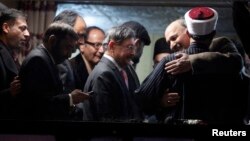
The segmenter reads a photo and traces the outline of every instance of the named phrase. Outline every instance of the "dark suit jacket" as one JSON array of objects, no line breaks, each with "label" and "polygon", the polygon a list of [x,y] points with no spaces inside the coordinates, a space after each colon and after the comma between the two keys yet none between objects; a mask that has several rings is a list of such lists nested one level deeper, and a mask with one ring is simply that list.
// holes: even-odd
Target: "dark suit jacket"
[{"label": "dark suit jacket", "polygon": [[[178,115],[177,118],[182,118],[201,119],[206,121],[210,123],[228,123],[231,119],[231,122],[238,122],[241,117],[242,119],[242,114],[238,116],[236,109],[240,109],[233,102],[233,95],[235,91],[233,88],[235,88],[234,82],[239,80],[239,73],[241,69],[242,65],[242,59],[240,55],[237,51],[235,47],[230,40],[223,38],[219,38],[213,42],[209,48],[210,52],[201,53],[194,55],[189,56],[197,57],[193,66],[194,72],[190,72],[177,76],[177,80],[173,81],[166,79],[168,75],[166,73],[158,74],[156,69],[163,70],[166,60],[163,59],[151,74],[147,78],[140,87],[137,91],[137,95],[142,96],[142,106],[146,111],[153,112],[159,105],[159,100],[163,93],[166,88],[172,89],[180,94],[182,99],[178,105],[176,115]],[[154,80],[153,78],[160,78]],[[149,85],[152,88],[148,88]],[[229,112],[231,109],[231,113]]]},{"label": "dark suit jacket", "polygon": [[86,82],[89,75],[88,71],[87,70],[86,65],[80,53],[79,55],[78,55],[70,60],[70,63],[72,67],[74,75],[75,80],[76,88],[83,90],[84,90],[84,87]]},{"label": "dark suit jacket", "polygon": [[10,84],[13,80],[16,75],[17,77],[18,71],[17,67],[14,61],[6,47],[1,41],[0,43],[0,98],[0,118],[9,118],[13,117],[13,114],[15,114],[15,108],[13,107],[15,103],[13,100],[15,99],[11,97],[9,87],[10,89]]},{"label": "dark suit jacket", "polygon": [[238,73],[241,69],[243,65],[243,63],[242,58],[240,54],[237,50],[234,43],[229,39],[226,37],[219,37],[214,39],[209,48],[209,52],[205,52],[197,54],[191,55],[189,56],[193,70],[192,74],[212,74],[210,73],[217,74],[233,74]]},{"label": "dark suit jacket", "polygon": [[74,75],[73,70],[71,66],[71,64],[69,60],[67,58],[65,61],[57,65],[58,70],[59,72],[59,76],[62,82],[63,86],[63,92],[64,94],[68,94],[74,90],[75,88],[76,90],[76,84]]},{"label": "dark suit jacket", "polygon": [[85,118],[89,120],[108,121],[127,121],[140,120],[141,116],[141,112],[139,110],[135,101],[134,91],[138,86],[138,79],[133,69],[130,65],[129,68],[125,68],[128,75],[129,86],[129,90],[128,90],[124,81],[117,67],[109,60],[104,56],[94,69],[90,75],[86,83],[84,90],[86,92],[90,91],[94,91],[94,93],[88,102],[84,102],[84,108],[87,108],[87,114],[85,111],[85,115],[89,117]]},{"label": "dark suit jacket", "polygon": [[60,79],[59,78],[59,74],[57,68],[47,50],[43,47],[39,46],[39,47],[33,49],[24,61],[22,65],[19,73],[22,86],[22,93],[20,96],[22,103],[25,118],[32,119],[67,119],[70,110],[69,97],[67,94],[62,94],[63,87]]},{"label": "dark suit jacket", "polygon": [[225,123],[229,124],[233,123],[237,124],[242,122],[245,114],[247,101],[247,94],[241,91],[242,87],[241,85],[243,80],[240,71],[243,64],[242,59],[240,55],[232,41],[227,38],[223,37],[215,38],[209,49],[212,52],[206,53],[202,53],[191,56],[190,59],[192,63],[193,69],[193,75],[185,78],[184,83],[185,89],[184,93],[185,95],[184,108],[182,115],[185,118],[200,118],[205,120],[211,123]]},{"label": "dark suit jacket", "polygon": [[[79,89],[83,91],[84,89],[85,84],[89,75],[88,71],[87,70],[86,65],[80,53],[79,55],[78,55],[70,60],[67,60],[62,63],[63,64],[58,65],[60,76],[63,82],[64,92],[65,94],[69,93],[75,89]],[[76,120],[82,120],[83,116],[83,109],[82,104],[77,104],[75,108],[73,109],[71,113],[71,119]]]},{"label": "dark suit jacket", "polygon": [[233,11],[232,13],[233,19],[233,23],[235,30],[241,41],[247,54],[250,55],[250,47],[249,49],[250,43],[249,39],[250,35],[250,13],[247,7],[248,7],[248,2],[247,0],[243,1],[238,1],[240,0],[233,2],[233,8],[232,6]]}]

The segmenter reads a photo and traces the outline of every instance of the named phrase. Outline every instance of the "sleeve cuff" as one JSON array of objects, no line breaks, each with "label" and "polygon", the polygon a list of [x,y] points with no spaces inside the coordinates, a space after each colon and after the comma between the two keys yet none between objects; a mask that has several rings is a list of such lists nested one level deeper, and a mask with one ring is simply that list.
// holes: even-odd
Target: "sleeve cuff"
[{"label": "sleeve cuff", "polygon": [[72,96],[73,95],[69,94],[69,102],[71,107],[74,107]]}]

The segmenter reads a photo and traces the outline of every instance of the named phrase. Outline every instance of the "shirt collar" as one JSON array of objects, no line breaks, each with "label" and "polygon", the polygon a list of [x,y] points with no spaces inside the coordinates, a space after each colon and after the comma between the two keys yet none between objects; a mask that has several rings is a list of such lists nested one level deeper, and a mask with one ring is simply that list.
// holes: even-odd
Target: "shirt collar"
[{"label": "shirt collar", "polygon": [[53,57],[46,47],[42,44],[41,43],[41,47],[42,47],[48,52],[49,56],[51,59],[54,65],[55,63],[56,65],[54,58]]},{"label": "shirt collar", "polygon": [[114,63],[114,64],[118,69],[120,72],[122,69],[114,59],[114,58],[107,54],[104,54],[103,57],[107,58],[109,60]]}]

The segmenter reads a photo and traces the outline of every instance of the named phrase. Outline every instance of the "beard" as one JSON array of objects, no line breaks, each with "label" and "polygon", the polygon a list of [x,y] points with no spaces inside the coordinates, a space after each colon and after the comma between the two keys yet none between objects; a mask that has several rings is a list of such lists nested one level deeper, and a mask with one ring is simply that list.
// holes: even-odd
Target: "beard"
[{"label": "beard", "polygon": [[138,56],[134,56],[132,59],[132,60],[134,64],[138,64],[140,60],[140,57]]}]

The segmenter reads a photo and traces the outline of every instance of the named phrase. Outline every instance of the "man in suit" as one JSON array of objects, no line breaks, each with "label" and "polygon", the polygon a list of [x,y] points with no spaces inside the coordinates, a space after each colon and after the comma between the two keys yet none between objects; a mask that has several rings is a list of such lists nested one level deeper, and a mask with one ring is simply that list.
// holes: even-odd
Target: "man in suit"
[{"label": "man in suit", "polygon": [[133,93],[138,86],[137,82],[138,82],[134,76],[137,74],[129,68],[131,61],[135,54],[135,34],[133,30],[125,26],[117,26],[119,27],[114,27],[109,30],[104,42],[107,43],[107,50],[99,63],[95,67],[89,76],[85,85],[84,92],[93,91],[93,94],[88,101],[85,102],[84,105],[87,110],[86,115],[88,120],[106,121],[129,122],[141,121],[141,113],[138,108]]},{"label": "man in suit", "polygon": [[[184,53],[189,54],[200,53],[196,49],[190,52],[190,47],[193,45],[198,46],[198,48],[207,46],[207,51],[202,51],[202,57],[208,54],[209,54],[208,50],[214,51],[220,49],[221,53],[225,53],[226,55],[220,55],[216,58],[209,61],[211,58],[207,60],[197,59],[198,61],[203,63],[208,62],[207,64],[196,65],[202,69],[198,72],[202,74],[197,74],[198,73],[189,71],[176,76],[172,76],[163,72],[165,63],[171,61],[171,57],[167,57],[161,61],[154,71],[146,78],[141,87],[137,91],[137,95],[142,96],[142,100],[146,106],[151,105],[145,108],[152,108],[152,105],[159,105],[163,92],[167,88],[171,88],[173,92],[178,92],[182,97],[181,102],[176,109],[180,110],[174,110],[174,116],[178,115],[179,116],[174,118],[182,118],[201,119],[209,123],[239,123],[240,121],[241,115],[237,116],[237,108],[234,108],[233,99],[233,94],[228,92],[233,88],[232,81],[240,71],[242,64],[240,55],[229,40],[221,38],[219,40],[213,42],[209,48],[209,45],[212,40],[211,35],[215,29],[217,13],[215,10],[208,8],[195,8],[185,13],[185,19],[188,25],[188,34],[191,38],[190,42],[191,44],[189,48],[183,51]],[[210,67],[212,63],[217,63],[226,66],[234,65],[236,67],[232,70],[226,70],[226,72],[219,70],[222,66],[211,68]],[[183,47],[184,43],[180,44],[179,36],[175,35],[169,39],[174,40],[175,46],[178,50]],[[210,39],[201,44],[196,42],[201,39]],[[199,18],[199,20],[195,20],[196,14],[194,13],[202,13]],[[205,65],[209,65],[208,70],[203,70]],[[205,18],[208,14],[209,15],[210,22]],[[210,72],[209,74],[201,75],[205,72]],[[179,54],[175,54],[174,57],[178,57]],[[227,52],[231,52],[233,54],[226,54]],[[224,86],[231,86],[228,89]],[[229,117],[231,109],[232,115]],[[184,35],[184,32],[178,32],[180,33]],[[197,54],[197,58],[201,57]],[[226,58],[231,57],[231,60]],[[201,20],[201,22],[195,22]],[[216,55],[219,53],[213,53]],[[214,105],[209,104],[210,102]]]},{"label": "man in suit", "polygon": [[20,91],[20,86],[21,88],[20,82],[17,75],[18,73],[19,66],[14,59],[13,53],[15,49],[21,48],[25,47],[25,46],[28,41],[30,35],[28,29],[26,19],[26,15],[20,11],[13,9],[5,9],[5,10],[1,12],[0,19],[0,75],[0,111],[0,118],[14,118],[15,112],[15,107],[13,107],[15,104],[14,98]]},{"label": "man in suit", "polygon": [[75,78],[77,82],[76,83],[76,87],[82,90],[83,90],[88,77],[90,73],[91,73],[95,66],[101,59],[104,53],[104,48],[102,43],[105,37],[105,32],[100,28],[95,26],[91,26],[86,29],[85,44],[80,45],[79,47],[80,53],[75,57],[70,60],[71,65],[74,72]]},{"label": "man in suit", "polygon": [[63,94],[63,88],[61,80],[60,81],[58,70],[56,65],[62,62],[66,59],[71,56],[72,51],[75,47],[78,40],[78,36],[70,25],[66,24],[62,22],[56,22],[51,24],[45,32],[42,45],[33,49],[24,61],[19,73],[22,86],[22,92],[20,96],[20,100],[22,105],[20,111],[23,111],[22,115],[23,115],[25,119],[51,120],[68,119],[70,111],[74,105],[85,100],[89,98],[88,94],[82,92],[81,90],[77,89],[68,94]]},{"label": "man in suit", "polygon": [[[79,37],[76,49],[81,47],[80,46],[85,46],[84,37],[86,33],[86,24],[82,16],[80,15],[76,12],[70,10],[66,10],[64,11],[63,11],[56,16],[53,21],[60,21],[68,24],[73,27],[74,31],[78,34]],[[73,69],[68,59],[65,60],[65,61],[59,64],[58,63],[59,74],[60,72],[60,77],[62,81],[63,85],[64,93],[68,93],[77,88],[82,90],[84,88],[81,88],[77,87],[78,83],[74,75]],[[72,51],[75,52],[75,50]]]},{"label": "man in suit", "polygon": [[[95,66],[100,60],[103,55],[104,51],[104,48],[102,43],[105,37],[105,33],[104,32],[101,28],[95,26],[91,26],[86,29],[85,44],[80,45],[79,47],[80,53],[75,57],[70,60],[70,63],[72,67],[74,75],[75,80],[76,88],[83,90],[88,77],[90,73],[91,73]],[[84,113],[85,109],[82,104],[83,103],[81,103],[76,106],[78,107],[81,112],[83,111]],[[78,113],[77,119],[83,120],[82,119],[84,115],[79,115]]]}]

